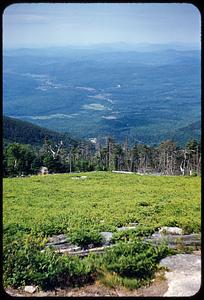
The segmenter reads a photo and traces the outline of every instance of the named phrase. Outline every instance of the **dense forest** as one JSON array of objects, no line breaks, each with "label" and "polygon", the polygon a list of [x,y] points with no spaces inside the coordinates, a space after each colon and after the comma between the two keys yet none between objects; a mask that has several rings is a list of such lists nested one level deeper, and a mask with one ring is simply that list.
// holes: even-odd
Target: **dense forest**
[{"label": "dense forest", "polygon": [[44,142],[45,136],[49,139],[56,143],[60,141],[61,140],[63,140],[63,144],[66,146],[70,145],[76,145],[80,142],[79,141],[64,133],[61,133],[50,130],[31,123],[14,118],[3,116],[3,132],[4,142],[7,143],[17,142],[23,144],[30,144],[34,146],[42,146],[43,142]]},{"label": "dense forest", "polygon": [[196,140],[191,140],[182,148],[178,146],[174,141],[170,140],[163,141],[157,147],[152,147],[148,145],[136,143],[130,146],[127,138],[123,144],[118,144],[113,138],[108,137],[105,145],[95,140],[91,143],[81,141],[77,141],[65,135],[53,132],[28,123],[8,118],[4,118],[4,131],[3,170],[4,177],[38,174],[42,166],[47,167],[49,173],[59,173],[93,171],[120,171],[135,172],[144,174],[173,175],[192,175],[200,174],[201,170],[201,149],[200,142]]}]

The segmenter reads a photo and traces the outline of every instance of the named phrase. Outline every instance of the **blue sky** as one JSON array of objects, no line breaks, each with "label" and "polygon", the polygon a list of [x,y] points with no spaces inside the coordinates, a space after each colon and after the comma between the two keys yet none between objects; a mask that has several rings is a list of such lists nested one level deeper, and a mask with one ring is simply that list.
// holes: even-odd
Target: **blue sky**
[{"label": "blue sky", "polygon": [[200,14],[197,8],[191,4],[164,4],[154,3],[156,4],[118,3],[113,4],[103,3],[84,4],[76,3],[71,4],[49,3],[23,4],[19,3],[8,6],[5,10],[3,16],[3,47],[7,48],[22,47],[44,47],[48,46],[87,45],[102,43],[124,42],[131,43],[170,43],[174,42],[185,43],[191,43],[198,46],[200,42],[200,30],[201,25]]}]

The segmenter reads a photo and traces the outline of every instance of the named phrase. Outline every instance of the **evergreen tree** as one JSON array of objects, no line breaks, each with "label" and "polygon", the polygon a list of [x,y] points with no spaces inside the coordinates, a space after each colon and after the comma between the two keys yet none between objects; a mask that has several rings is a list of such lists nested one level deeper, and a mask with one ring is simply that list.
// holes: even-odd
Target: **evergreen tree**
[{"label": "evergreen tree", "polygon": [[24,175],[28,175],[29,173],[33,173],[32,167],[32,163],[36,157],[34,152],[28,145],[24,145],[16,143],[12,143],[14,144],[9,144],[6,149],[6,161],[7,159],[6,168],[6,172],[9,176]]}]

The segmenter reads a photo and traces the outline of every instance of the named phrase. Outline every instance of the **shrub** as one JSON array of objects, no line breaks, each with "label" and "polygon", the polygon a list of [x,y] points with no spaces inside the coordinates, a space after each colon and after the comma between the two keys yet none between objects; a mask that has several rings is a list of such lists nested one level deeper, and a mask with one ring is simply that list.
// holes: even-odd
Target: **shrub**
[{"label": "shrub", "polygon": [[121,241],[131,241],[137,239],[139,238],[137,237],[145,237],[149,236],[155,231],[154,228],[145,226],[141,226],[139,225],[134,229],[129,229],[122,231],[118,231],[113,234],[112,241],[114,243]]},{"label": "shrub", "polygon": [[16,236],[16,238],[29,233],[31,232],[31,229],[22,225],[18,224],[14,224],[10,223],[12,224],[4,224],[3,228],[4,232],[4,242],[7,241],[7,242],[12,241]]},{"label": "shrub", "polygon": [[4,263],[3,270],[4,285],[7,286],[17,287],[32,284],[37,285],[44,289],[55,287],[72,286],[83,285],[84,283],[93,281],[95,274],[95,269],[93,265],[85,260],[82,260],[78,257],[62,256],[54,252],[50,249],[47,249],[43,252],[39,251],[45,246],[45,240],[40,237],[35,237],[28,235],[23,239],[15,240],[11,243],[4,245],[3,262]]},{"label": "shrub", "polygon": [[14,240],[8,242],[8,240],[4,241],[3,258],[3,271],[4,281],[5,285],[10,285],[16,287],[20,285],[30,284],[34,266],[35,261],[37,253],[41,250],[44,244],[44,240],[40,237],[35,237],[35,238],[30,235],[26,235],[19,238],[19,236],[14,236]]},{"label": "shrub", "polygon": [[71,243],[86,249],[89,245],[98,246],[102,245],[103,238],[98,230],[89,228],[81,228],[83,229],[78,229],[70,230],[69,233],[68,238]]},{"label": "shrub", "polygon": [[62,256],[54,251],[50,248],[46,248],[44,252],[40,252],[45,247],[46,239],[40,236],[34,236],[26,234],[17,239],[4,244],[3,261],[3,270],[4,286],[18,287],[26,285],[37,285],[44,289],[48,289],[56,287],[71,287],[83,285],[83,284],[93,282],[98,275],[105,274],[104,281],[111,280],[110,284],[114,284],[123,285],[129,288],[135,288],[147,282],[153,277],[154,273],[157,269],[157,264],[162,257],[166,256],[169,252],[167,246],[161,246],[157,247],[150,244],[137,240],[128,243],[120,242],[107,249],[104,255],[91,254],[83,259],[74,256]]},{"label": "shrub", "polygon": [[168,248],[164,245],[155,247],[151,243],[147,243],[137,240],[128,243],[120,242],[116,244],[111,248],[108,249],[103,257],[102,268],[110,272],[115,273],[121,277],[134,278],[141,282],[148,279],[151,279],[157,269],[157,265],[161,258],[165,257],[169,252]]}]

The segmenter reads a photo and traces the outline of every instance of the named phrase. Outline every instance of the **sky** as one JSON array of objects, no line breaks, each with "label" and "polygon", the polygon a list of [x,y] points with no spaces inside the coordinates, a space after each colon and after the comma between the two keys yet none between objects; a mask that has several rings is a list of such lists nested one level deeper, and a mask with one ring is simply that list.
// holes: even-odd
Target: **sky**
[{"label": "sky", "polygon": [[94,3],[90,4],[86,3],[35,3],[27,4],[19,3],[10,5],[4,10],[3,19],[3,47],[6,48],[48,47],[53,46],[58,47],[72,45],[89,45],[101,43],[109,43],[122,42],[134,44],[137,43],[159,43],[163,44],[172,43],[188,43],[200,46],[201,19],[199,10],[193,4],[173,3],[154,3],[150,4],[138,3]]}]

